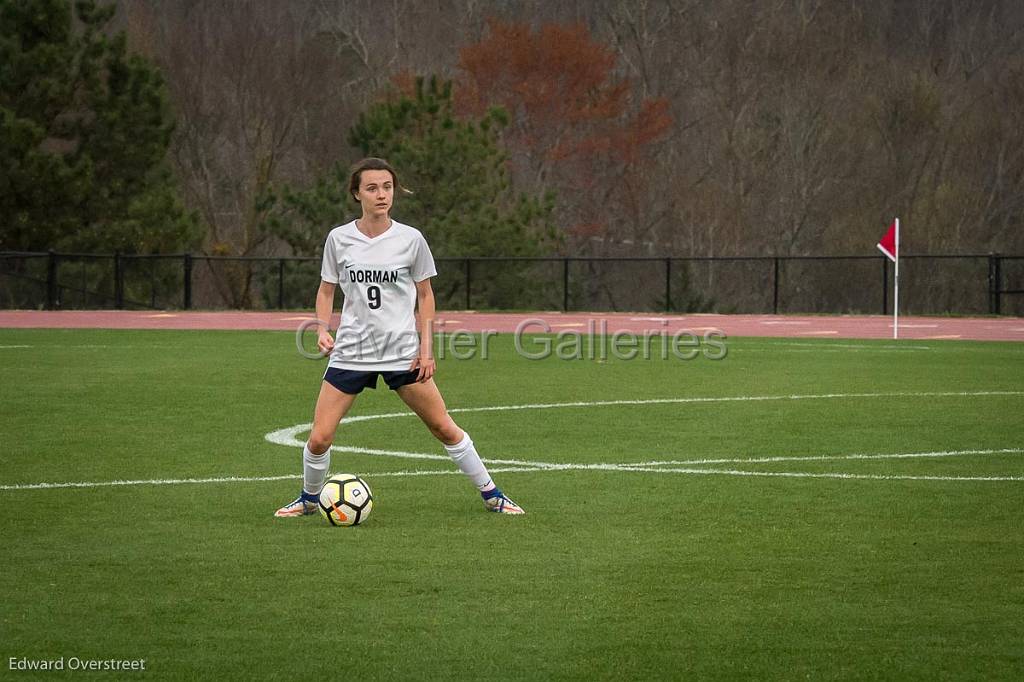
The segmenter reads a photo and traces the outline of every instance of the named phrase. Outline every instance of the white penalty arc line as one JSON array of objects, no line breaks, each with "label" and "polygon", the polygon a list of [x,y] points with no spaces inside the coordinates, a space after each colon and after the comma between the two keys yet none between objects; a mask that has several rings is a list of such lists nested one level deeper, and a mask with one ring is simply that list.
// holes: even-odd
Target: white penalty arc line
[{"label": "white penalty arc line", "polygon": [[[645,405],[777,401],[788,401],[907,397],[971,397],[994,396],[1023,396],[1024,391],[976,391],[972,392],[911,392],[803,394],[765,396],[701,397],[596,401],[581,401],[557,403],[542,403],[461,408],[450,408],[448,413],[467,413],[614,406],[638,406]],[[310,431],[313,424],[306,423],[274,431],[265,435],[265,441],[290,447],[303,447],[305,442],[297,439],[296,435]],[[347,417],[342,420],[342,425],[372,420],[409,417],[415,416],[413,412],[395,412]],[[366,454],[381,454],[389,456],[433,459],[434,458],[447,459],[441,456],[418,453],[403,453],[396,451],[366,451]],[[336,450],[354,452],[349,449],[337,447]]]},{"label": "white penalty arc line", "polygon": [[[824,461],[916,458],[995,454],[1020,454],[1023,449],[994,449],[909,453],[830,455],[795,457],[775,457],[656,461],[652,462],[602,464],[575,464],[526,461],[510,459],[484,459],[487,463],[507,466],[490,470],[495,473],[582,470],[710,475],[886,480],[956,481],[1023,481],[1023,476],[931,476],[793,472],[763,472],[742,470],[693,468],[693,465],[724,464],[751,464],[790,461]],[[1024,395],[1024,391],[978,391],[974,392],[924,392],[864,393],[686,398],[548,403],[452,409],[448,412],[480,412],[581,407],[792,400],[897,397],[937,397],[1016,396]],[[0,491],[5,491],[157,485],[212,484],[297,480],[299,475],[276,476],[232,476],[199,478],[123,480],[84,482],[49,482],[14,484],[0,484]],[[334,451],[402,458],[443,461],[449,461],[449,457],[434,454],[335,446]],[[296,434],[310,430],[310,423],[268,433],[264,438],[271,443],[302,447],[304,443],[295,439]],[[372,476],[402,477],[407,476],[450,475],[460,473],[453,470],[424,470],[418,471],[378,472]],[[345,419],[345,423],[391,418],[415,416],[412,412],[356,416]]]}]

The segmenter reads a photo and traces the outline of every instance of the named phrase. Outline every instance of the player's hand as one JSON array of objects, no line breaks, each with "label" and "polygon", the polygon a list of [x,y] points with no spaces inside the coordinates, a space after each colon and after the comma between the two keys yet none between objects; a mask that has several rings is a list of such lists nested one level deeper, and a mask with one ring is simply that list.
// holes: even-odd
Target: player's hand
[{"label": "player's hand", "polygon": [[420,357],[414,360],[410,367],[410,371],[418,370],[417,379],[417,383],[423,383],[432,378],[436,370],[436,363],[433,357]]},{"label": "player's hand", "polygon": [[335,342],[334,339],[328,331],[321,329],[318,334],[318,339],[317,343],[320,353],[324,356],[326,356],[333,352]]}]

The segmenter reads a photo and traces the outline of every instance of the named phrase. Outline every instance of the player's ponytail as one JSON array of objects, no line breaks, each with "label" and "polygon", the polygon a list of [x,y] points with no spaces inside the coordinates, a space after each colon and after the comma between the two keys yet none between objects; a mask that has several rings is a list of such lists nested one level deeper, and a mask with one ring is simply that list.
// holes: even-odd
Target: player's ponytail
[{"label": "player's ponytail", "polygon": [[354,199],[358,191],[360,185],[362,172],[369,170],[381,170],[389,172],[391,174],[395,190],[407,194],[413,194],[412,190],[408,189],[401,185],[393,168],[387,161],[381,158],[373,157],[367,157],[357,162],[351,167],[349,187],[349,196]]}]

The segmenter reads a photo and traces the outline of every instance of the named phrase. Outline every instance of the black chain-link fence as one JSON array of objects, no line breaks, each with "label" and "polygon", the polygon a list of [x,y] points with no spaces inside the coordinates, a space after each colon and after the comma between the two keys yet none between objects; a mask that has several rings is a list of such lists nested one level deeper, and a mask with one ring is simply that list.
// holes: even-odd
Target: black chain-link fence
[{"label": "black chain-link fence", "polygon": [[[468,309],[760,313],[890,313],[892,308],[893,265],[880,256],[701,258],[439,258],[433,286],[439,309]],[[155,256],[0,252],[0,307],[10,309],[312,309],[319,280],[319,258],[242,258],[185,254]],[[1024,256],[984,255],[909,255],[901,257],[901,312],[908,314],[993,314],[1024,315]]]}]

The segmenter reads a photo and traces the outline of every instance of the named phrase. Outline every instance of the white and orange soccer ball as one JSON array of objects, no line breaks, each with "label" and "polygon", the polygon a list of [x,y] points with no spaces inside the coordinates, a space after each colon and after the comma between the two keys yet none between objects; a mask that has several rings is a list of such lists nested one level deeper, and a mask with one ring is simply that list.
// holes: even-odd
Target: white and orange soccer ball
[{"label": "white and orange soccer ball", "polygon": [[353,474],[338,474],[331,477],[324,485],[319,496],[319,508],[321,513],[328,522],[336,526],[355,526],[366,520],[373,507],[373,498],[368,484],[361,478]]}]

